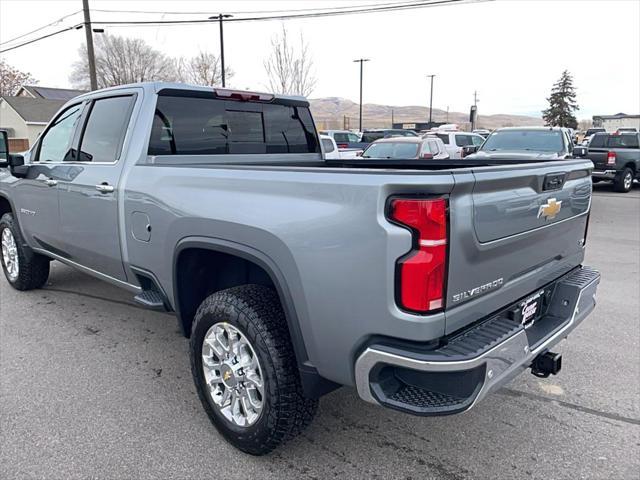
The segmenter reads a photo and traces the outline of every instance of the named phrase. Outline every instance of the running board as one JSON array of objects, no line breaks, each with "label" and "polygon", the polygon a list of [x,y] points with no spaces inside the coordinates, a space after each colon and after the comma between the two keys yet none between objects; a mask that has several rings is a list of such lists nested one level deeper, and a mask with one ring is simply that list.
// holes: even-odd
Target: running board
[{"label": "running board", "polygon": [[163,295],[155,290],[144,290],[134,297],[134,301],[144,307],[152,310],[165,312],[169,311],[166,307]]}]

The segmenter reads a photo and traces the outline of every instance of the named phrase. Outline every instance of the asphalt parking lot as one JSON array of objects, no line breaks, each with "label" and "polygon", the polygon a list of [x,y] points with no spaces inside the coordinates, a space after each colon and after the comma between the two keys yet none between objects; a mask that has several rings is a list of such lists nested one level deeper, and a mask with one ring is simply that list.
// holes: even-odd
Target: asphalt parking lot
[{"label": "asphalt parking lot", "polygon": [[5,478],[257,478],[328,478],[477,479],[492,478],[581,479],[632,479],[640,476],[640,186],[628,194],[614,193],[609,185],[596,184],[586,263],[602,271],[596,311],[557,349],[563,353],[563,370],[558,377],[538,379],[526,373],[466,414],[436,418],[415,418],[360,402],[353,389],[342,389],[323,398],[315,421],[303,435],[267,457],[255,458],[241,453],[224,442],[209,422],[194,391],[189,369],[187,341],[179,335],[174,317],[137,308],[128,293],[55,263],[47,288],[22,294],[11,289],[3,277],[0,283],[0,477]]}]

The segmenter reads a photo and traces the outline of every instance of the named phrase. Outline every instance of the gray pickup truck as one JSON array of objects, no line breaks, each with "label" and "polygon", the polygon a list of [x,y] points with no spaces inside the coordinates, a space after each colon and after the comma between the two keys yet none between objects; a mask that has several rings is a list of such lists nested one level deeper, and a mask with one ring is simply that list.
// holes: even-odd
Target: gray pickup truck
[{"label": "gray pickup truck", "polygon": [[618,133],[595,133],[588,145],[587,157],[594,163],[595,168],[592,174],[594,181],[611,180],[616,191],[626,193],[632,189],[634,179],[640,180],[640,134],[635,132],[622,132]]},{"label": "gray pickup truck", "polygon": [[591,203],[591,161],[573,160],[527,163],[502,159],[489,162],[395,160],[325,161],[307,101],[303,98],[152,82],[94,91],[69,101],[54,118],[29,152],[0,159],[0,231],[3,271],[10,285],[19,290],[37,289],[47,283],[50,261],[56,260],[130,291],[135,300],[146,307],[175,313],[181,329],[190,340],[192,375],[205,411],[221,434],[235,446],[250,454],[264,454],[302,431],[315,415],[319,397],[342,385],[355,387],[362,400],[416,415],[446,415],[464,411],[526,369],[541,377],[559,372],[562,357],[550,350],[593,311],[599,272],[582,265]]}]

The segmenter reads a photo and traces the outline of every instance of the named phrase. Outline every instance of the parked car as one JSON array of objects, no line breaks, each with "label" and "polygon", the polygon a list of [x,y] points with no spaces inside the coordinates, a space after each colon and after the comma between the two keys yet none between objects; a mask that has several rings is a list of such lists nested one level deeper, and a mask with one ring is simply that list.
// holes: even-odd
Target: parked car
[{"label": "parked car", "polygon": [[634,127],[621,127],[617,129],[616,133],[620,133],[629,132],[633,133],[638,132],[638,129]]},{"label": "parked car", "polygon": [[362,399],[402,412],[426,416],[463,412],[528,368],[538,377],[559,373],[562,357],[550,351],[593,311],[600,273],[582,265],[591,199],[590,160],[581,160],[489,167],[463,161],[428,166],[428,162],[381,160],[376,167],[337,166],[324,161],[307,100],[296,97],[167,83],[144,83],[93,91],[66,102],[25,157],[12,155],[0,163],[0,229],[2,270],[10,286],[21,291],[45,286],[53,259],[129,291],[140,306],[175,313],[181,333],[190,338],[189,351],[192,374],[203,408],[222,436],[242,451],[262,455],[303,431],[316,413],[319,397],[342,385],[354,386]]},{"label": "parked car", "polygon": [[538,161],[558,160],[573,158],[573,144],[565,130],[559,127],[509,127],[495,130],[479,148],[472,146],[465,148],[465,158],[472,160],[512,159]]},{"label": "parked car", "polygon": [[590,128],[586,131],[584,136],[582,140],[582,145],[588,145],[592,137],[595,133],[606,133],[606,130],[603,128],[598,127],[594,128]]},{"label": "parked car", "polygon": [[340,149],[352,148],[351,145],[356,144],[360,142],[360,135],[356,133],[352,132],[348,130],[321,130],[319,134],[328,136],[332,138]]},{"label": "parked car", "polygon": [[351,143],[347,146],[351,148],[359,148],[363,150],[367,148],[371,143],[381,138],[400,137],[418,137],[419,135],[415,132],[411,130],[397,129],[367,129],[362,132],[359,142],[355,143]]},{"label": "parked car", "polygon": [[463,147],[472,145],[478,147],[484,143],[485,139],[483,136],[472,133],[460,131],[434,131],[426,134],[426,136],[434,136],[442,141],[451,159],[459,159],[464,158]]},{"label": "parked car", "polygon": [[605,180],[613,181],[615,191],[627,193],[632,189],[634,179],[640,180],[640,134],[631,132],[623,132],[618,134],[598,133],[594,134],[588,147],[586,156],[593,162],[595,167],[592,173],[594,182]]},{"label": "parked car", "polygon": [[331,136],[325,135],[318,135],[321,141],[324,158],[332,160],[337,159],[342,159],[357,158],[362,154],[363,150],[361,149],[344,149],[340,150],[337,145],[335,141]]},{"label": "parked car", "polygon": [[428,137],[427,138],[415,137],[390,137],[377,140],[370,144],[364,151],[360,157],[367,159],[371,158],[378,159],[412,159],[435,160],[445,160],[450,158],[444,145],[440,139]]}]

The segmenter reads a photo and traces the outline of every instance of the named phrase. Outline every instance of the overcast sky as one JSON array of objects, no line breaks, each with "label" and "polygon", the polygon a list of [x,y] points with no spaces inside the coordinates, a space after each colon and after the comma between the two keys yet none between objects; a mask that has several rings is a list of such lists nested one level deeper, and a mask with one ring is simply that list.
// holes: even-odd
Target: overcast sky
[{"label": "overcast sky", "polygon": [[[291,34],[303,33],[312,51],[318,83],[311,97],[344,97],[357,101],[359,84],[358,67],[352,60],[363,56],[372,59],[365,65],[364,102],[394,105],[427,105],[429,94],[427,74],[435,74],[434,108],[468,111],[475,89],[479,92],[479,113],[541,114],[551,87],[565,68],[574,75],[580,109],[577,118],[587,118],[594,114],[640,113],[640,0],[566,0],[503,0],[400,11],[284,21]],[[207,13],[234,12],[238,18],[245,11],[277,10],[387,3],[394,0],[261,1],[91,0],[92,20],[142,20],[180,18],[207,18]],[[225,23],[225,56],[227,63],[236,73],[231,82],[234,87],[264,90],[267,82],[262,62],[269,55],[270,39],[281,29],[282,21]],[[44,86],[68,87],[71,64],[78,58],[77,48],[84,42],[84,31],[74,30],[0,55],[11,65],[29,72]],[[202,50],[219,51],[218,25],[209,24],[165,27],[105,27],[108,33],[143,38],[154,47],[171,56],[190,55]],[[0,42],[4,42],[81,9],[82,0],[0,0]],[[98,9],[203,12],[195,16],[104,12]],[[83,21],[79,13],[33,36]]]}]

